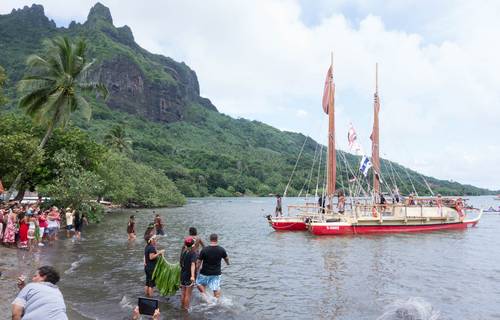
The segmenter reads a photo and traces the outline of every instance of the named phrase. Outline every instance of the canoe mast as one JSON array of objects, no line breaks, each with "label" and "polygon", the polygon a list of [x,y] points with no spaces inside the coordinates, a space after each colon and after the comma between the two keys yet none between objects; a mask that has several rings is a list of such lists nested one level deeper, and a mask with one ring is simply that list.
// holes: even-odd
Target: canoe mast
[{"label": "canoe mast", "polygon": [[325,94],[327,94],[327,108],[325,108],[325,95],[323,98],[323,103],[324,111],[328,114],[329,118],[328,145],[327,174],[327,195],[330,208],[333,208],[333,198],[335,194],[336,176],[336,160],[335,137],[335,114],[334,101],[335,87],[333,79],[333,52],[331,55],[331,64],[327,76],[327,80],[325,84]]},{"label": "canoe mast", "polygon": [[377,199],[380,193],[380,179],[381,181],[380,172],[379,143],[379,120],[380,102],[378,94],[378,64],[376,64],[376,68],[374,103],[374,120],[372,133],[371,137],[372,143],[372,154],[373,176],[373,187],[374,199]]}]

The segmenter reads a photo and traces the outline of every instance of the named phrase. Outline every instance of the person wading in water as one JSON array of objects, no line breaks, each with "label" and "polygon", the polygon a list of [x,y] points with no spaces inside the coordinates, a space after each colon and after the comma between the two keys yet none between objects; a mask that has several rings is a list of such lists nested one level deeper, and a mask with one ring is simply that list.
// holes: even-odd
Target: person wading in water
[{"label": "person wading in water", "polygon": [[127,227],[128,240],[134,240],[136,239],[135,224],[135,219],[134,215],[131,215],[128,222]]},{"label": "person wading in water", "polygon": [[224,248],[218,245],[218,238],[217,234],[210,234],[210,244],[202,249],[198,258],[198,263],[202,263],[202,267],[196,281],[198,288],[202,294],[206,297],[206,288],[207,286],[213,291],[215,298],[220,298],[221,292],[220,286],[221,280],[221,261],[223,258],[227,265],[229,265],[229,261],[228,256]]},{"label": "person wading in water", "polygon": [[165,235],[163,228],[163,225],[162,220],[159,214],[156,214],[154,221],[156,231],[156,235],[161,235],[161,236]]},{"label": "person wading in water", "polygon": [[144,269],[146,274],[145,293],[147,297],[153,297],[153,290],[155,286],[155,282],[152,278],[153,272],[155,268],[158,256],[164,255],[164,250],[157,251],[156,247],[157,243],[157,236],[155,235],[147,240],[147,244],[144,251]]},{"label": "person wading in water", "polygon": [[181,305],[184,310],[188,310],[189,308],[191,297],[195,279],[196,269],[197,254],[194,248],[195,243],[195,239],[191,236],[185,237],[183,250],[181,254],[180,260],[181,272],[180,278],[181,288]]}]

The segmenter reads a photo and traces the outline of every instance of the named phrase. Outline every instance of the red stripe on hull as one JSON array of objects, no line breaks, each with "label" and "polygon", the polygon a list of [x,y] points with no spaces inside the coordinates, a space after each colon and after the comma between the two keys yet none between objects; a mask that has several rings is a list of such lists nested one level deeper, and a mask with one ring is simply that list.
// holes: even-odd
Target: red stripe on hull
[{"label": "red stripe on hull", "polygon": [[307,226],[305,222],[301,221],[291,222],[293,221],[273,221],[271,224],[272,228],[276,230],[277,231],[305,231],[307,230]]},{"label": "red stripe on hull", "polygon": [[474,227],[479,221],[470,221],[472,222],[442,224],[424,225],[399,225],[385,226],[381,225],[377,226],[339,226],[331,225],[333,226],[323,225],[313,225],[309,228],[311,232],[316,235],[337,235],[360,234],[389,233],[418,232],[445,230],[464,229],[468,227]]}]

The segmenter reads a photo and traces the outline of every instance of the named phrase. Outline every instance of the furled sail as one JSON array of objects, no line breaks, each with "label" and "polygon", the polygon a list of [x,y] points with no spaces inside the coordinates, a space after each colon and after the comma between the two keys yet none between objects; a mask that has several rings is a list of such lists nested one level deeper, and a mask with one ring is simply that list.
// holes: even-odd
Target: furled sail
[{"label": "furled sail", "polygon": [[324,112],[328,114],[329,118],[328,145],[327,179],[327,192],[326,194],[329,200],[330,204],[332,204],[332,199],[335,193],[336,173],[336,160],[335,139],[334,96],[335,91],[335,87],[333,79],[333,60],[327,72],[324,89],[323,100],[323,108]]},{"label": "furled sail", "polygon": [[374,97],[374,117],[373,128],[372,133],[370,137],[372,141],[372,154],[373,176],[373,191],[376,196],[380,193],[380,169],[379,146],[379,120],[380,102],[378,94],[378,64],[376,64],[376,87]]}]

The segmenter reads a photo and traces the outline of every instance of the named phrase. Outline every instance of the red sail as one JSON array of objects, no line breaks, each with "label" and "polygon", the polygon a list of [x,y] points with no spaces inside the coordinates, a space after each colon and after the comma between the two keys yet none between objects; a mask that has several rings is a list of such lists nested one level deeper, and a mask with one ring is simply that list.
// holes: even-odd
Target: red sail
[{"label": "red sail", "polygon": [[335,193],[336,177],[336,160],[335,137],[335,126],[334,93],[335,93],[333,77],[333,69],[332,64],[327,73],[325,84],[323,99],[323,109],[329,116],[328,148],[327,177],[327,196],[329,199],[330,204],[333,208],[333,197]]},{"label": "red sail", "polygon": [[323,97],[322,104],[324,112],[327,114],[329,113],[329,107],[333,102],[333,98],[335,87],[334,89],[333,75],[332,66],[330,66],[327,73],[325,81]]}]

